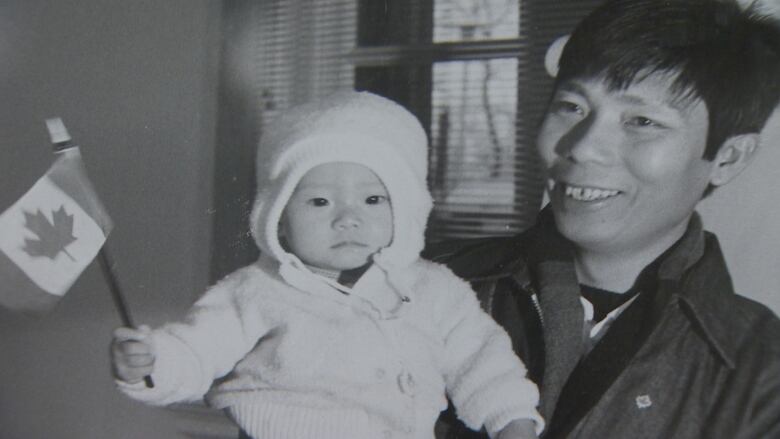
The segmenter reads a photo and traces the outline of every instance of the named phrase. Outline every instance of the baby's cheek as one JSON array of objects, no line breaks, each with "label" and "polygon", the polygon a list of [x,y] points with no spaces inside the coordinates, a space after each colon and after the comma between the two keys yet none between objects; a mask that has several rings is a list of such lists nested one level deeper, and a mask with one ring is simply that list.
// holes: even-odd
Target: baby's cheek
[{"label": "baby's cheek", "polygon": [[381,238],[380,242],[384,245],[389,244],[394,234],[394,230],[392,217],[389,213],[386,215],[377,213],[369,217],[366,226],[369,227],[373,235]]}]

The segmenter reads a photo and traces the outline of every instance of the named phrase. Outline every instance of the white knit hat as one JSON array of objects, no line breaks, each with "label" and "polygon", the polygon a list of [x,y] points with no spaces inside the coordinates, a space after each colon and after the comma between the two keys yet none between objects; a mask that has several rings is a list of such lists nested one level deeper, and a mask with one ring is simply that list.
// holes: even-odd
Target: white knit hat
[{"label": "white knit hat", "polygon": [[293,265],[300,268],[300,260],[283,248],[279,240],[278,227],[283,210],[301,178],[311,169],[321,164],[333,162],[349,162],[364,165],[373,171],[386,187],[391,201],[393,220],[393,236],[391,244],[374,256],[374,261],[381,264],[386,271],[389,267],[405,266],[417,259],[424,245],[424,232],[432,201],[426,184],[427,162],[427,137],[418,120],[403,107],[385,98],[366,92],[338,92],[321,100],[294,107],[269,124],[267,131],[262,133],[257,158],[257,194],[250,220],[250,227],[255,240],[263,253],[268,254],[281,263],[283,273],[286,265]]}]

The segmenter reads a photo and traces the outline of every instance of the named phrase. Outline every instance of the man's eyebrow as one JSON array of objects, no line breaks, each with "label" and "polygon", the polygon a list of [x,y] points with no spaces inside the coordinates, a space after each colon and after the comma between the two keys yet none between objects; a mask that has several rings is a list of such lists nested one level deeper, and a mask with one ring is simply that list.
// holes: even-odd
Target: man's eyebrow
[{"label": "man's eyebrow", "polygon": [[[691,106],[691,101],[683,96],[679,96],[673,93],[669,93],[664,99],[654,100],[650,100],[638,95],[616,91],[616,96],[621,100],[629,104],[638,105],[656,105],[660,104],[665,105],[676,111],[684,112]],[[569,81],[559,85],[556,90],[574,93],[584,96],[588,95],[586,87],[575,81]]]},{"label": "man's eyebrow", "polygon": [[667,96],[661,99],[654,100],[649,100],[641,96],[635,95],[629,93],[619,95],[618,98],[626,103],[634,105],[667,107],[671,110],[680,113],[685,113],[690,107],[690,103],[686,100],[677,98],[676,96],[667,94]]},{"label": "man's eyebrow", "polygon": [[586,95],[584,87],[575,82],[569,81],[564,83],[563,83],[558,86],[556,91],[571,92]]},{"label": "man's eyebrow", "polygon": [[622,93],[617,95],[617,99],[628,104],[637,105],[656,105],[660,103],[667,104],[667,101],[654,101],[648,100],[640,96],[629,94]]},{"label": "man's eyebrow", "polygon": [[[559,85],[558,91],[573,93],[587,97],[589,94],[586,87],[575,81],[570,81]],[[624,93],[621,91],[613,91],[615,97],[623,102],[636,105],[644,105],[649,102],[640,96]]]}]

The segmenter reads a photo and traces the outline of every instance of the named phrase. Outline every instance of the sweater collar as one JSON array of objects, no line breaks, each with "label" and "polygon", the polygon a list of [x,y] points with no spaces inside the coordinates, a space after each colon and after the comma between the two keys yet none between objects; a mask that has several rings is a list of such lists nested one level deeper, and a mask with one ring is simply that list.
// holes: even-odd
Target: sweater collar
[{"label": "sweater collar", "polygon": [[412,286],[413,280],[409,278],[411,269],[402,270],[376,255],[371,263],[353,286],[343,285],[333,278],[314,271],[293,255],[284,264],[265,254],[261,253],[258,264],[265,267],[272,272],[276,272],[285,283],[304,293],[317,296],[355,308],[381,319],[395,319],[407,312],[411,302],[416,301]]}]

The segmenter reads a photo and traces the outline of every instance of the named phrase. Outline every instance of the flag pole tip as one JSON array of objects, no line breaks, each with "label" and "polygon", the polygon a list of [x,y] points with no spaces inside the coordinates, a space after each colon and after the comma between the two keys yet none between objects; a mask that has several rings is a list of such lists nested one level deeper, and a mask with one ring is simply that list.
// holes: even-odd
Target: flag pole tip
[{"label": "flag pole tip", "polygon": [[61,118],[57,117],[55,118],[46,119],[46,124],[52,143],[57,144],[68,142],[72,139],[71,138]]}]

